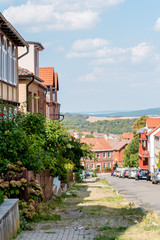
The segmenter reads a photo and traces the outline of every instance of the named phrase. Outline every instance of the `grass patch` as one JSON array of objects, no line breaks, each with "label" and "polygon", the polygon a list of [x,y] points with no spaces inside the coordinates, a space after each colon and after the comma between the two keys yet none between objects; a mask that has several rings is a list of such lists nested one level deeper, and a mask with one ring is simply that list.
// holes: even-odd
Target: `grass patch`
[{"label": "grass patch", "polygon": [[56,232],[43,232],[46,234],[56,234]]},{"label": "grass patch", "polygon": [[44,222],[49,221],[57,221],[61,220],[61,216],[57,214],[52,214],[48,212],[43,212],[41,213],[37,216],[34,217],[32,221],[36,223],[42,222],[46,221]]},{"label": "grass patch", "polygon": [[118,239],[116,240],[120,239],[119,237],[122,233],[126,231],[127,228],[125,227],[111,227],[106,225],[106,226],[101,227],[100,230],[101,231],[103,231],[103,233],[99,236],[96,237],[95,240],[114,240]]},{"label": "grass patch", "polygon": [[76,193],[71,191],[72,192],[64,193],[62,196],[62,198],[76,198],[77,196],[77,194]]},{"label": "grass patch", "polygon": [[158,226],[152,225],[150,226],[144,226],[144,230],[147,231],[151,231],[155,230],[160,229],[160,227]]}]

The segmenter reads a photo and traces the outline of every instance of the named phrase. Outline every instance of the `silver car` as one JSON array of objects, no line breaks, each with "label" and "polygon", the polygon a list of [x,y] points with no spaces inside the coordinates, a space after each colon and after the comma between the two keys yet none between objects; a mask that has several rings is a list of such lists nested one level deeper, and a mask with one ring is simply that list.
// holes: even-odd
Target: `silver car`
[{"label": "silver car", "polygon": [[160,168],[158,168],[154,174],[153,172],[152,179],[152,184],[156,183],[154,184],[157,184],[159,181],[160,183]]},{"label": "silver car", "polygon": [[129,173],[129,178],[135,178],[136,174],[138,170],[136,169],[131,169]]}]

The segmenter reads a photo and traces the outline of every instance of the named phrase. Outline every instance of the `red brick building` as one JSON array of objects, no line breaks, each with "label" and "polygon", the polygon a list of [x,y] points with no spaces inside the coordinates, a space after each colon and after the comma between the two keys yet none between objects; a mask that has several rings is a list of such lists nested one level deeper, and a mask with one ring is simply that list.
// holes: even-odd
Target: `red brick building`
[{"label": "red brick building", "polygon": [[60,120],[60,104],[58,103],[57,96],[57,92],[59,91],[59,87],[58,74],[54,72],[54,68],[52,67],[43,67],[39,68],[39,77],[44,80],[44,82],[43,84],[47,87],[46,102],[46,114],[49,119],[56,120]]},{"label": "red brick building", "polygon": [[130,143],[130,140],[122,139],[116,139],[112,141],[111,140],[110,144],[113,149],[113,165],[118,164],[118,167],[122,167],[123,163],[124,150],[126,146]]},{"label": "red brick building", "polygon": [[154,171],[157,166],[156,167],[155,156],[155,134],[157,134],[159,132],[160,128],[160,118],[147,118],[146,121],[146,127],[138,130],[137,133],[139,133],[139,168],[148,169],[152,172],[154,172]]},{"label": "red brick building", "polygon": [[89,169],[92,170],[98,167],[100,168],[100,172],[104,172],[106,167],[114,168],[113,167],[113,150],[109,143],[108,142],[105,138],[84,138],[79,140],[81,143],[85,143],[92,146],[91,150],[95,153],[97,160],[96,158],[96,162],[94,159],[90,160],[91,159],[85,159],[84,165],[85,169]]}]

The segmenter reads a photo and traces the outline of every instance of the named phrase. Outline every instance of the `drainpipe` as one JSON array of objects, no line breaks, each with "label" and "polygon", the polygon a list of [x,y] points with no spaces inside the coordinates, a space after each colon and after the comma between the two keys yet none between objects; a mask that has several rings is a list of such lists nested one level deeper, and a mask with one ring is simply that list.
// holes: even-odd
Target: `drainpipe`
[{"label": "drainpipe", "polygon": [[29,53],[29,45],[26,46],[27,50],[25,53],[18,57],[18,59],[22,58],[23,57]]},{"label": "drainpipe", "polygon": [[29,111],[29,107],[28,98],[29,95],[28,90],[29,86],[33,81],[34,83],[34,76],[32,76],[32,80],[27,84],[26,92],[27,98],[27,111]]}]

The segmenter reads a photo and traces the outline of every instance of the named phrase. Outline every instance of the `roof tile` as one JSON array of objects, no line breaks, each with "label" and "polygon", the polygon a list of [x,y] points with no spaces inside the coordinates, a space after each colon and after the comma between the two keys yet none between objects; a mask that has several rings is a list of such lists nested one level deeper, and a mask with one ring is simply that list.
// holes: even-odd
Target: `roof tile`
[{"label": "roof tile", "polygon": [[85,143],[89,145],[91,144],[93,145],[91,149],[94,151],[96,151],[101,150],[99,151],[106,150],[112,150],[112,148],[106,139],[102,137],[103,138],[84,138],[80,139],[81,144],[82,143]]}]

